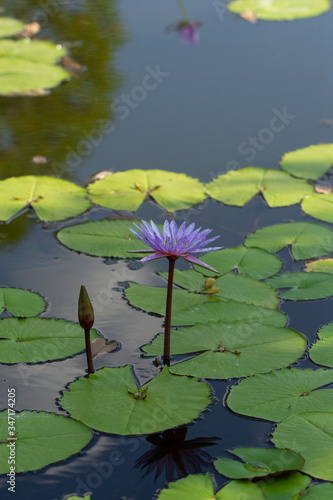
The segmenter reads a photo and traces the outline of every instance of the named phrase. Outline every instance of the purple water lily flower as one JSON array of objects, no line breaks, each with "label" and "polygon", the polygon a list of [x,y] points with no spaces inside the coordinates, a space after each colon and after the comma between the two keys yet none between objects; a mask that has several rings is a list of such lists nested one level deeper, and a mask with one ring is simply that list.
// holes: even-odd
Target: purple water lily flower
[{"label": "purple water lily flower", "polygon": [[195,230],[195,223],[191,223],[187,228],[184,221],[179,228],[173,219],[170,223],[166,220],[164,223],[163,234],[161,232],[153,221],[149,223],[143,220],[141,226],[134,224],[139,231],[129,228],[137,237],[153,249],[151,250],[135,250],[131,252],[148,253],[153,253],[140,260],[147,261],[166,257],[170,259],[175,260],[181,257],[190,262],[218,273],[215,269],[206,264],[192,254],[204,253],[221,249],[222,247],[212,247],[208,248],[205,246],[216,240],[219,236],[214,237],[207,239],[206,236],[213,230],[209,229],[201,231],[201,227]]}]

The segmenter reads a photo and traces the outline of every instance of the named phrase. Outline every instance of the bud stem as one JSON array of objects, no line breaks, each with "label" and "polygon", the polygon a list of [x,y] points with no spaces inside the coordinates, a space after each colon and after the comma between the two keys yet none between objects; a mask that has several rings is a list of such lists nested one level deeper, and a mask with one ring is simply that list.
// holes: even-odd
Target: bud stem
[{"label": "bud stem", "polygon": [[90,329],[85,329],[85,335],[86,353],[88,369],[88,373],[94,373],[94,368],[93,363],[91,346],[90,337]]}]

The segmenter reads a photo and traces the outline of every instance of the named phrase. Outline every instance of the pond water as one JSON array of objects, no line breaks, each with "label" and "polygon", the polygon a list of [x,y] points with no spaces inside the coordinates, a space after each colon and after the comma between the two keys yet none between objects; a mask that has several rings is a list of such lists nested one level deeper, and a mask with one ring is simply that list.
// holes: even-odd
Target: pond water
[{"label": "pond water", "polygon": [[[127,0],[118,3],[108,0],[50,0],[38,3],[27,0],[3,0],[4,13],[25,20],[42,20],[42,35],[68,46],[72,57],[87,69],[81,74],[43,98],[0,98],[0,178],[29,174],[55,175],[79,183],[101,170],[160,169],[185,173],[206,182],[232,169],[249,166],[275,168],[284,152],[323,142],[332,142],[332,128],[321,126],[321,119],[333,119],[332,10],[317,18],[288,22],[259,22],[253,25],[225,11],[219,2],[185,2],[190,18],[201,23],[199,45],[186,45],[172,28],[182,16],[177,1],[159,2],[146,0],[139,5]],[[25,214],[0,228],[2,285],[35,290],[46,298],[48,306],[43,316],[77,321],[77,300],[81,284],[85,285],[97,305],[95,326],[105,337],[121,342],[121,349],[96,360],[96,367],[131,364],[141,384],[159,372],[150,358],[141,358],[139,348],[162,330],[163,319],[132,309],[124,299],[122,286],[126,281],[164,286],[164,281],[155,272],[168,269],[162,260],[136,266],[131,262],[95,258],[69,251],[54,238],[55,232],[66,225],[87,220],[98,220],[110,215],[110,211],[95,207],[87,214],[62,223],[42,224],[31,214]],[[154,482],[154,473],[143,477],[144,471],[134,467],[135,463],[152,446],[144,437],[123,437],[95,433],[94,438],[79,455],[36,472],[19,474],[15,499],[38,498],[58,500],[71,493],[82,496],[91,490],[93,500],[116,499],[151,500],[157,489],[166,486],[165,472]],[[61,413],[55,400],[67,383],[86,373],[85,353],[61,361],[31,365],[1,365],[0,389],[3,402],[9,386],[17,388],[16,410],[35,409]],[[258,195],[243,208],[231,207],[210,200],[190,210],[176,213],[176,220],[194,221],[220,235],[219,244],[230,247],[243,243],[245,235],[261,227],[287,221],[315,221],[303,213],[298,205],[270,210]],[[238,380],[210,381],[215,395],[214,402],[198,421],[188,426],[187,439],[218,437],[212,446],[202,449],[214,456],[228,456],[225,450],[238,446],[263,446],[267,443],[274,424],[233,414],[223,403],[227,389]],[[332,320],[333,299],[307,302],[281,302],[280,309],[289,316],[289,327],[302,331],[311,344],[318,327]],[[150,201],[138,209],[137,216],[161,222],[166,214]],[[297,270],[301,267],[286,250],[277,255],[285,261],[284,270]],[[263,129],[269,128],[277,115],[285,126],[267,137]],[[213,465],[203,465],[202,472],[211,471],[219,487],[228,480],[214,471]],[[39,166],[30,161],[34,155],[44,155],[49,162]],[[3,498],[10,498],[3,475],[0,480]],[[101,135],[100,123],[110,122],[110,131]],[[296,366],[316,366],[304,356]],[[179,262],[180,270],[189,267]]]}]

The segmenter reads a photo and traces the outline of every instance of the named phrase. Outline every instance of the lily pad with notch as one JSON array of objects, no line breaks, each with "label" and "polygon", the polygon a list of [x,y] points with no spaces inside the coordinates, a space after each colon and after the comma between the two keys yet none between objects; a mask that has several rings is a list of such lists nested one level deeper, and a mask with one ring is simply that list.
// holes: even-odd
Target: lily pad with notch
[{"label": "lily pad with notch", "polygon": [[282,289],[280,290],[289,289],[286,291],[281,291],[279,296],[285,300],[316,300],[326,298],[333,295],[333,276],[331,273],[313,272],[308,273],[304,272],[297,272],[295,273],[285,273],[267,280],[266,282],[276,289]]},{"label": "lily pad with notch", "polygon": [[13,177],[0,181],[1,196],[0,205],[0,221],[7,221],[18,214],[31,208],[35,211],[40,220],[45,221],[54,221],[63,220],[77,215],[87,210],[90,206],[90,202],[86,198],[86,191],[80,187],[71,182],[51,177],[43,176],[23,176],[19,177]]},{"label": "lily pad with notch", "polygon": [[233,479],[249,479],[268,476],[287,471],[291,471],[302,470],[304,463],[304,459],[298,454],[288,449],[266,448],[241,448],[233,448],[232,450],[226,450],[242,460],[242,462],[232,459],[222,458],[220,457],[213,463],[218,472],[226,477]]},{"label": "lily pad with notch", "polygon": [[290,245],[292,254],[295,260],[310,259],[316,257],[320,257],[329,254],[333,251],[333,231],[329,228],[320,224],[304,222],[291,222],[265,227],[246,237],[245,245],[248,247],[255,247],[264,249],[271,253],[277,252],[285,247]]},{"label": "lily pad with notch", "polygon": [[280,207],[292,205],[298,203],[307,196],[314,192],[314,188],[305,180],[296,179],[285,172],[280,170],[266,169],[251,167],[247,167],[242,169],[231,171],[218,177],[209,183],[206,187],[207,193],[214,199],[228,205],[234,205],[242,207],[258,193],[262,194],[269,207]]},{"label": "lily pad with notch", "polygon": [[329,481],[333,481],[333,470],[332,466],[333,446],[333,412],[328,412],[312,411],[295,414],[290,416],[277,425],[273,433],[272,442],[279,448],[283,448],[287,447],[300,454],[305,460],[303,472],[319,479]]},{"label": "lily pad with notch", "polygon": [[[32,317],[34,318],[5,318],[0,321],[0,363],[18,363],[22,362],[31,363],[35,363],[64,358],[80,352],[85,349],[85,339],[84,332],[80,325],[62,320],[63,319]],[[99,337],[96,330],[92,329],[90,333],[91,339]]]},{"label": "lily pad with notch", "polygon": [[333,368],[333,323],[330,323],[320,328],[317,333],[319,340],[315,342],[312,346],[309,351],[309,355],[312,361],[319,365],[325,366]]},{"label": "lily pad with notch", "polygon": [[60,402],[61,406],[69,412],[72,417],[99,431],[113,434],[130,435],[156,433],[191,421],[199,417],[200,413],[205,410],[211,401],[211,390],[209,385],[194,378],[184,377],[179,377],[170,373],[167,366],[155,377],[139,388],[129,366],[115,368],[103,368],[86,377],[80,378],[68,385],[68,390],[63,392]]},{"label": "lily pad with notch", "polygon": [[[255,323],[234,323],[226,324],[222,322],[204,324],[171,332],[171,355],[181,354],[202,353],[186,361],[171,366],[169,370],[173,373],[213,379],[223,379],[244,377],[288,366],[304,354],[307,342],[303,335],[294,330]],[[151,343],[141,347],[148,356],[157,356],[163,354],[163,347],[164,335],[159,333]]]},{"label": "lily pad with notch", "polygon": [[[90,429],[82,423],[62,415],[58,415],[41,411],[30,411],[14,412],[10,410],[0,411],[0,474],[7,474],[10,472],[9,451],[10,442],[15,439],[15,472],[35,471],[50,464],[64,460],[83,449],[92,438],[92,433]],[[8,427],[13,420],[15,423],[15,436],[8,437]]]},{"label": "lily pad with notch", "polygon": [[43,298],[38,294],[31,291],[7,287],[0,287],[0,310],[6,310],[14,316],[21,317],[29,317],[38,315],[45,310],[46,304]]},{"label": "lily pad with notch", "polygon": [[182,173],[176,173],[160,170],[139,170],[135,169],[127,171],[115,173],[87,186],[88,191],[92,201],[98,205],[115,210],[123,210],[134,211],[138,209],[145,199],[150,197],[158,204],[166,210],[170,212],[189,208],[196,204],[201,203],[206,197],[204,186],[201,182]]},{"label": "lily pad with notch", "polygon": [[316,411],[331,412],[333,408],[333,389],[318,389],[333,382],[333,370],[316,369],[318,370],[290,368],[259,375],[240,381],[238,385],[232,387],[227,399],[227,405],[233,412],[252,417],[275,421],[280,421],[294,414],[303,412]]}]

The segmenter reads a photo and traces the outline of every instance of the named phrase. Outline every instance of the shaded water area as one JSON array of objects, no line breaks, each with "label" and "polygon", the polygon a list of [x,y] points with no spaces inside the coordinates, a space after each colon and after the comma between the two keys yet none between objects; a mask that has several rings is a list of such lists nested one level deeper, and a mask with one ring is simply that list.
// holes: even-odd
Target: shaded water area
[{"label": "shaded water area", "polygon": [[[333,119],[332,10],[320,17],[290,22],[262,22],[252,25],[225,11],[217,3],[194,0],[186,3],[190,18],[201,23],[199,45],[185,45],[172,28],[182,15],[175,0],[160,2],[146,0],[139,5],[128,1],[51,0],[38,3],[27,0],[3,0],[4,14],[27,20],[41,20],[42,35],[68,47],[71,57],[87,68],[82,74],[54,90],[49,96],[37,98],[0,98],[0,178],[31,174],[58,176],[79,183],[101,170],[159,169],[185,173],[206,182],[232,169],[250,166],[277,168],[279,159],[285,152],[323,142],[333,142],[333,129],[321,125],[322,119]],[[167,271],[167,263],[156,261],[143,265],[134,262],[90,257],[67,250],[54,238],[55,232],[67,225],[87,220],[99,220],[113,213],[108,210],[96,207],[87,213],[67,222],[43,224],[27,212],[8,224],[0,226],[1,285],[34,290],[46,298],[48,306],[43,316],[77,321],[77,302],[80,286],[84,284],[97,305],[95,326],[105,337],[121,342],[121,349],[95,360],[96,367],[132,364],[140,384],[159,373],[151,358],[142,358],[139,348],[162,330],[163,319],[135,310],[123,299],[123,285],[127,282],[166,286],[156,271]],[[36,472],[17,475],[15,500],[38,498],[60,500],[65,495],[93,492],[92,500],[116,499],[151,500],[157,489],[166,486],[165,472],[154,482],[154,474],[146,475],[133,465],[152,446],[145,437],[122,437],[95,432],[92,442],[77,455]],[[7,398],[7,387],[16,387],[16,410],[33,409],[61,413],[56,401],[60,392],[70,381],[86,373],[85,353],[64,360],[37,364],[0,365],[0,400]],[[176,213],[176,221],[195,222],[220,234],[219,244],[230,247],[242,244],[246,235],[261,227],[287,221],[316,221],[303,213],[299,205],[270,209],[258,195],[243,208],[228,206],[209,200],[191,210]],[[238,446],[265,446],[273,429],[273,423],[235,415],[223,404],[227,388],[238,380],[210,381],[215,397],[213,403],[197,422],[188,426],[186,439],[220,437],[205,451],[213,456],[228,456],[225,450]],[[332,321],[333,299],[305,302],[281,302],[280,309],[288,315],[290,326],[305,334],[311,344],[320,325]],[[162,222],[166,214],[152,202],[145,202],[136,213],[140,217]],[[277,255],[285,261],[284,271],[301,269],[286,250]],[[228,480],[215,472],[211,464],[202,464],[202,472],[211,471],[219,487]],[[6,486],[6,478],[0,476],[1,498],[11,498]],[[39,166],[30,161],[34,155],[44,155],[49,162]],[[316,366],[305,357],[296,366]],[[278,133],[272,126],[274,117],[280,117]],[[179,263],[179,269],[188,269],[187,263]]]}]

